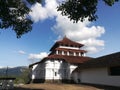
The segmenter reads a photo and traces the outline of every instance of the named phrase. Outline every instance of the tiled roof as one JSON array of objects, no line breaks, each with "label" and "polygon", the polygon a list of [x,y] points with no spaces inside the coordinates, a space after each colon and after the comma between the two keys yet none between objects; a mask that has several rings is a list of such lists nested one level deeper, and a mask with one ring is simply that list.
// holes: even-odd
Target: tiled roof
[{"label": "tiled roof", "polygon": [[50,60],[54,59],[52,60],[56,59],[60,59],[64,60],[69,63],[74,64],[80,64],[91,59],[90,57],[86,57],[74,56],[60,55],[51,55],[45,58],[46,59],[52,59]]},{"label": "tiled roof", "polygon": [[52,49],[57,47],[58,45],[62,44],[67,45],[71,45],[79,47],[85,46],[82,44],[78,43],[71,40],[66,37],[65,37],[61,40],[56,42],[50,50],[51,52],[52,50]]},{"label": "tiled roof", "polygon": [[71,40],[66,37],[64,37],[63,40],[57,41],[57,43],[63,44],[76,45],[81,46],[85,46],[82,44],[78,43]]},{"label": "tiled roof", "polygon": [[118,53],[115,53],[107,55],[100,57],[94,59],[86,62],[84,64],[80,65],[80,68],[89,68],[102,67],[115,66],[120,66],[120,52],[116,52]]},{"label": "tiled roof", "polygon": [[51,55],[47,57],[46,57],[39,62],[37,62],[33,64],[30,65],[29,67],[30,67],[36,64],[43,62],[43,61],[48,59],[53,60],[64,60],[69,63],[72,64],[81,64],[87,61],[93,59],[89,57],[86,57],[74,56],[60,55]]}]

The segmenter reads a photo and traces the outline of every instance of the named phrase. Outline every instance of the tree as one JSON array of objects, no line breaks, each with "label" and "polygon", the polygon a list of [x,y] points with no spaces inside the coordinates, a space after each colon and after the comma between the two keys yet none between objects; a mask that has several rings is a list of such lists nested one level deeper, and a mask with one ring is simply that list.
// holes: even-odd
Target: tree
[{"label": "tree", "polygon": [[[32,26],[33,22],[29,16],[29,12],[31,11],[30,9],[30,5],[32,5],[36,3],[37,2],[41,3],[41,0],[0,0],[0,28],[3,29],[12,28],[12,30],[14,30],[16,34],[17,38],[19,38],[24,34],[30,32],[32,30]],[[86,17],[90,21],[94,21],[99,17],[96,14],[98,2],[100,0],[66,0],[59,6],[58,7],[57,11],[62,11],[61,14],[66,16],[72,20],[77,23],[79,21],[84,21]],[[116,2],[120,0],[102,0],[106,5],[111,6]]]},{"label": "tree", "polygon": [[[84,18],[88,18],[89,21],[96,21],[96,20],[98,17],[96,14],[98,2],[100,0],[67,0],[61,4],[58,8],[58,11],[61,11],[61,14],[65,16],[69,16],[67,17],[71,19],[69,20],[72,20],[77,23],[78,21],[82,21],[82,22],[86,19]],[[118,0],[102,0],[106,5],[111,6],[116,2],[120,1]]]},{"label": "tree", "polygon": [[29,12],[31,11],[30,9],[30,5],[34,4],[35,2],[39,2],[42,0],[0,0],[0,27],[1,29],[12,28],[15,32],[17,36],[17,38],[18,38],[22,37],[20,36],[32,30],[32,25],[33,23],[29,16]]}]

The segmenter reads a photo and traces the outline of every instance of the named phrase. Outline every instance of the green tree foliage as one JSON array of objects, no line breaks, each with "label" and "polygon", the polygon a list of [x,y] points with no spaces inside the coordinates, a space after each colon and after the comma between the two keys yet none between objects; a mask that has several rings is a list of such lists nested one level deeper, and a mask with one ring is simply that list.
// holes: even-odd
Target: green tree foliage
[{"label": "green tree foliage", "polygon": [[32,26],[33,22],[31,20],[29,16],[29,12],[31,11],[30,9],[30,5],[34,4],[35,2],[39,2],[42,0],[0,0],[0,27],[1,29],[12,28],[15,32],[17,36],[17,38],[18,38],[22,37],[20,36],[32,30]]},{"label": "green tree foliage", "polygon": [[[32,30],[32,26],[33,22],[29,16],[29,12],[31,11],[30,8],[30,6],[37,2],[41,3],[41,0],[0,0],[0,28],[3,29],[12,28],[12,30],[14,30],[16,34],[17,38],[19,38],[24,34],[30,32]],[[87,17],[89,21],[94,21],[99,17],[96,14],[98,2],[100,0],[65,0],[65,2],[64,2],[58,7],[58,11],[62,11],[62,15],[68,16],[68,18],[69,18],[75,22],[82,21],[84,21],[86,17]],[[116,2],[120,0],[102,0],[106,5],[111,6]]]},{"label": "green tree foliage", "polygon": [[30,72],[29,68],[28,68],[24,70],[22,74],[22,78],[24,81],[24,83],[29,83],[30,81]]},{"label": "green tree foliage", "polygon": [[24,69],[24,70],[20,76],[13,76],[16,77],[15,81],[14,82],[18,84],[20,83],[24,83],[25,84],[30,82],[30,75],[29,77],[30,72],[28,68]]},{"label": "green tree foliage", "polygon": [[[63,14],[61,15],[68,16],[68,19],[69,17],[71,21],[72,20],[75,22],[82,21],[82,22],[86,19],[84,18],[88,18],[89,21],[97,21],[95,20],[99,17],[96,15],[97,8],[98,2],[99,4],[99,0],[67,0],[61,4],[58,8],[58,11],[63,11],[61,13]],[[106,5],[111,6],[116,2],[120,1],[118,0],[102,0]]]}]

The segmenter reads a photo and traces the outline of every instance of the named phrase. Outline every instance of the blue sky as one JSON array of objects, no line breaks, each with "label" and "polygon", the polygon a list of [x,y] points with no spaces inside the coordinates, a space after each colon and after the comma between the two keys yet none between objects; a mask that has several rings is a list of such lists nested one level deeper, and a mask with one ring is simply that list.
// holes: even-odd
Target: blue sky
[{"label": "blue sky", "polygon": [[97,13],[99,17],[97,21],[91,23],[86,20],[86,21],[82,23],[80,22],[76,24],[74,24],[67,19],[67,18],[62,16],[56,11],[55,7],[58,5],[57,0],[51,0],[51,2],[48,1],[50,0],[46,0],[45,5],[43,8],[40,4],[37,4],[33,6],[32,7],[33,12],[29,13],[31,17],[34,22],[33,26],[33,30],[27,34],[23,35],[20,39],[17,39],[15,34],[13,30],[9,29],[4,30],[0,30],[0,67],[13,66],[21,66],[25,65],[27,66],[31,63],[38,61],[42,58],[46,56],[49,52],[50,49],[55,42],[55,41],[60,39],[66,35],[66,36],[72,40],[85,44],[84,50],[85,49],[89,51],[87,55],[91,57],[97,57],[116,52],[119,52],[120,48],[120,44],[119,40],[120,36],[120,24],[119,26],[120,18],[120,2],[111,7],[106,6],[102,3],[100,2],[99,4]]}]

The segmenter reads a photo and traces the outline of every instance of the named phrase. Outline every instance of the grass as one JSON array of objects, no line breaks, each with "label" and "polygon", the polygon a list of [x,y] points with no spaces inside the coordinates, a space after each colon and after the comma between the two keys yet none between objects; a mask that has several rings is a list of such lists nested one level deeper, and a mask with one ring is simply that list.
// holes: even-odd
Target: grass
[{"label": "grass", "polygon": [[43,83],[45,84],[28,84],[15,87],[15,90],[102,90],[100,89],[99,89],[95,87],[84,85],[68,84],[54,84],[50,83],[52,84],[48,83]]}]

